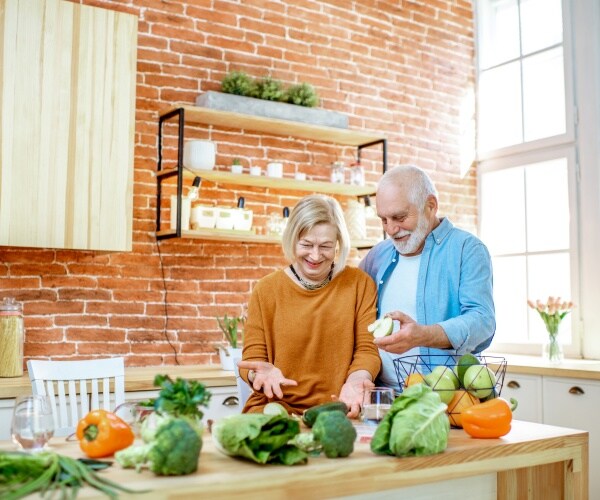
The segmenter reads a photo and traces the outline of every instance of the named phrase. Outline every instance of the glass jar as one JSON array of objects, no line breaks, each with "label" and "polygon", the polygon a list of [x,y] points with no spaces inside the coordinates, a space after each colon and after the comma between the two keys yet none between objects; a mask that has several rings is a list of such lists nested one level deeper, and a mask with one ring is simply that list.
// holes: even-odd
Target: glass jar
[{"label": "glass jar", "polygon": [[345,167],[344,163],[340,161],[335,161],[337,162],[333,162],[332,167],[331,175],[330,179],[332,183],[336,183],[343,184],[345,181]]},{"label": "glass jar", "polygon": [[22,305],[11,298],[6,298],[0,304],[0,377],[19,377],[23,375],[23,355],[24,329],[22,309]]},{"label": "glass jar", "polygon": [[352,164],[350,171],[350,185],[363,186],[365,185],[365,176],[364,169],[359,162]]}]

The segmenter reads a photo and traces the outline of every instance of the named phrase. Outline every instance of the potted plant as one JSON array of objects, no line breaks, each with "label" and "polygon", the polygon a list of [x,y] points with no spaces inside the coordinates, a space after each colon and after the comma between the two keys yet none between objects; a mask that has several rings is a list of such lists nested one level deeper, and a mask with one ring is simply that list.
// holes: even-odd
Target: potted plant
[{"label": "potted plant", "polygon": [[238,358],[241,359],[242,354],[243,328],[245,321],[245,316],[235,317],[229,317],[226,313],[223,318],[217,317],[217,322],[224,335],[226,341],[228,345],[218,345],[219,350],[220,360],[223,370],[234,371],[234,360]]}]

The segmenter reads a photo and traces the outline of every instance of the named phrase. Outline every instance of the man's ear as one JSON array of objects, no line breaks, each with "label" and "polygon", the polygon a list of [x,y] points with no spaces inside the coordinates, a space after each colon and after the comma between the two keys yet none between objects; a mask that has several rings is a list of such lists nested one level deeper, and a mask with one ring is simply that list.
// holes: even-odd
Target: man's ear
[{"label": "man's ear", "polygon": [[438,209],[438,202],[437,198],[433,195],[429,195],[425,203],[425,207],[433,213],[431,214],[436,214]]}]

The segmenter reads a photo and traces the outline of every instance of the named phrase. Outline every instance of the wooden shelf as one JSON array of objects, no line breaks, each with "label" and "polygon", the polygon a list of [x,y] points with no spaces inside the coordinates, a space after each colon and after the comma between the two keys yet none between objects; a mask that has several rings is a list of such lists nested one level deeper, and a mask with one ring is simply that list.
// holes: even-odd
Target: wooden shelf
[{"label": "wooden shelf", "polygon": [[385,140],[384,136],[374,134],[362,131],[315,125],[304,123],[244,114],[188,105],[176,105],[160,111],[159,115],[162,117],[178,109],[184,109],[185,123],[198,123],[228,128],[233,128],[266,133],[277,135],[290,136],[322,142],[330,142],[343,145],[354,146],[360,146],[374,142]]},{"label": "wooden shelf", "polygon": [[[308,180],[300,181],[294,179],[278,178],[273,178],[265,176],[254,176],[247,174],[234,174],[226,171],[208,170],[191,170],[186,168],[184,171],[184,178],[192,179],[193,177],[198,176],[206,180],[217,183],[219,182],[233,184],[291,190],[343,195],[348,196],[357,196],[374,195],[376,191],[376,186],[372,184],[364,186],[360,186]],[[168,169],[157,173],[157,177],[174,176],[178,169]]]},{"label": "wooden shelf", "polygon": [[[200,229],[198,230],[182,230],[181,234],[181,238],[201,239],[213,241],[234,242],[269,244],[281,244],[281,238],[277,236],[257,234],[251,231],[243,231],[216,229]],[[379,241],[371,240],[353,240],[351,243],[352,247],[361,249],[373,247]],[[163,238],[176,237],[176,230],[163,230],[156,233]]]}]

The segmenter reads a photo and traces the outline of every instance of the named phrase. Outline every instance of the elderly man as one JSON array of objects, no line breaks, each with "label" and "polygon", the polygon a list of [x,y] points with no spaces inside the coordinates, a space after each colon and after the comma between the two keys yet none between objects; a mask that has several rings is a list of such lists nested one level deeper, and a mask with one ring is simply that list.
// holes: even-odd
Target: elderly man
[{"label": "elderly man", "polygon": [[486,247],[476,236],[455,227],[447,218],[437,218],[438,203],[437,192],[430,178],[423,170],[413,166],[401,166],[390,170],[383,175],[378,185],[376,200],[377,213],[389,238],[372,248],[359,266],[371,276],[378,288],[378,317],[389,316],[394,320],[394,332],[390,336],[374,339],[380,350],[382,365],[378,383],[400,391],[399,381],[394,370],[393,358],[418,354],[427,362],[427,355],[479,353],[490,345],[495,329],[495,318],[492,288],[492,268],[490,256]]}]

